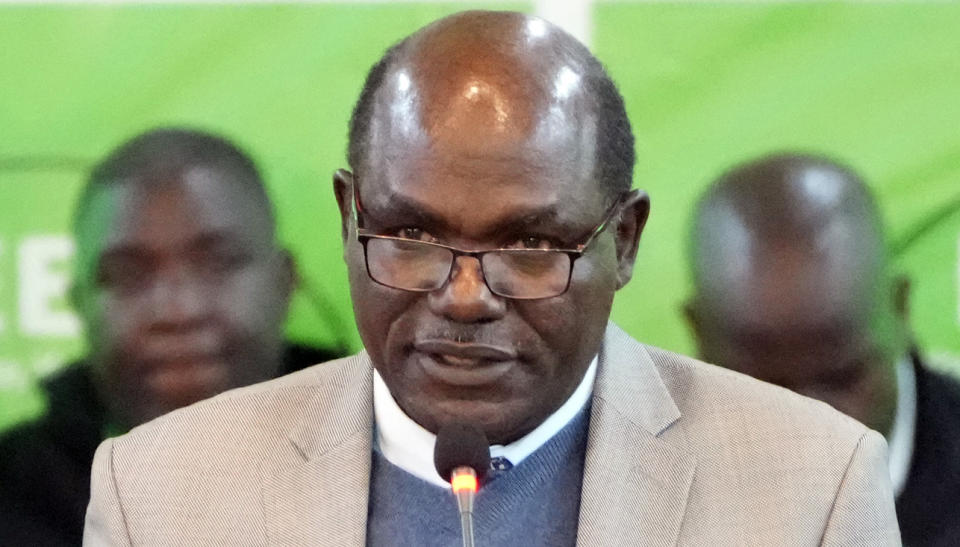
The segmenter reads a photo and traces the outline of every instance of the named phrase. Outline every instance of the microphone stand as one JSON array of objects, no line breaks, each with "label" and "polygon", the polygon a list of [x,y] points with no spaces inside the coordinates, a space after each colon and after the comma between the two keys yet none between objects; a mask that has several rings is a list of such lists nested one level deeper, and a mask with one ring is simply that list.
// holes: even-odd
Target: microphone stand
[{"label": "microphone stand", "polygon": [[474,500],[477,489],[477,481],[476,472],[471,467],[463,466],[455,468],[451,474],[451,486],[456,497],[460,516],[463,543],[463,547],[474,547],[473,520],[473,512]]},{"label": "microphone stand", "polygon": [[437,433],[437,439],[434,448],[434,465],[440,477],[449,482],[457,501],[461,522],[463,547],[474,547],[474,529],[473,520],[474,500],[479,486],[478,481],[488,469],[490,460],[489,445],[483,432],[476,427],[463,422],[453,422],[443,426]]}]

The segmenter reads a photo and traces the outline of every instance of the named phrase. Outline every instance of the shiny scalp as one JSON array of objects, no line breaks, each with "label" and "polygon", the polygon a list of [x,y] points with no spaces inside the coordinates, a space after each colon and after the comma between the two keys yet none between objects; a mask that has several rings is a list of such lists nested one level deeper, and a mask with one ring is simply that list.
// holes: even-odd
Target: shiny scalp
[{"label": "shiny scalp", "polygon": [[[501,75],[498,84],[511,85],[502,79],[502,66],[528,66],[531,70],[512,71],[517,74],[544,73],[554,75],[534,83],[537,90],[530,100],[538,100],[547,97],[555,101],[575,99],[565,95],[564,88],[576,82],[585,92],[576,98],[581,115],[587,113],[595,118],[594,129],[589,135],[595,142],[592,174],[612,197],[628,191],[632,184],[632,172],[635,161],[634,139],[622,96],[600,62],[580,43],[560,29],[540,19],[519,13],[473,11],[457,14],[434,23],[389,48],[369,71],[350,121],[349,134],[348,162],[355,173],[362,175],[372,135],[377,99],[387,82],[396,80],[399,68],[414,68],[405,74],[410,85],[417,86],[421,79],[444,78],[452,72],[475,72],[481,75]],[[427,99],[416,105],[425,129],[442,127],[442,108],[430,108],[431,112],[424,112],[421,105],[432,105]],[[539,121],[515,112],[502,112],[501,119],[509,117],[511,123],[533,124]],[[477,81],[476,93],[482,95],[484,82]],[[525,79],[522,84],[527,87],[532,83]],[[489,105],[495,109],[497,105],[494,99]],[[496,66],[483,67],[492,61]]]}]

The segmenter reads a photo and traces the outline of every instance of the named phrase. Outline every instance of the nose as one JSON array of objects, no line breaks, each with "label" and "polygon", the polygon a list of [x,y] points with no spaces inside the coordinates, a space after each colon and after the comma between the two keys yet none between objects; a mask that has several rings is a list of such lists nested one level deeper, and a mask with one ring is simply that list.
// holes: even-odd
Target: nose
[{"label": "nose", "polygon": [[472,323],[493,321],[502,317],[506,310],[506,299],[491,293],[484,280],[481,265],[477,257],[459,256],[454,264],[449,280],[442,288],[428,294],[429,307],[435,313],[458,323]]},{"label": "nose", "polygon": [[204,319],[208,311],[210,291],[203,288],[199,282],[186,272],[178,271],[158,276],[153,285],[150,296],[150,305],[152,312],[152,323],[155,329],[171,331],[190,328]]}]

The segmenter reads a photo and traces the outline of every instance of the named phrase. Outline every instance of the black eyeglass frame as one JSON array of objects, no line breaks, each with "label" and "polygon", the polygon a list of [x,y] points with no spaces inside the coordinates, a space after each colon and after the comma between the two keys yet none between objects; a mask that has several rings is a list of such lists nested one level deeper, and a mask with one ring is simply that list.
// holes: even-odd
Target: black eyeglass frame
[{"label": "black eyeglass frame", "polygon": [[[516,300],[533,300],[550,298],[562,295],[568,290],[576,260],[582,256],[596,239],[608,226],[623,203],[626,193],[620,195],[606,211],[601,221],[591,232],[584,242],[571,249],[518,249],[502,248],[483,250],[466,250],[444,244],[364,232],[360,222],[360,216],[362,209],[356,177],[353,179],[353,209],[357,240],[363,248],[365,266],[369,278],[378,284],[390,288],[413,292],[431,292],[443,288],[450,280],[457,257],[466,256],[475,258],[480,265],[481,275],[485,284],[492,294]],[[449,269],[442,284],[434,288],[413,289],[393,286],[378,280],[371,274],[367,251],[367,244],[370,239],[376,239],[418,244],[445,249],[452,253]],[[555,294],[547,296],[523,297],[502,294],[489,285],[483,266],[483,255],[493,253],[525,254],[529,255],[546,253],[555,254],[559,253],[566,254],[569,258],[568,274],[563,290]]]}]

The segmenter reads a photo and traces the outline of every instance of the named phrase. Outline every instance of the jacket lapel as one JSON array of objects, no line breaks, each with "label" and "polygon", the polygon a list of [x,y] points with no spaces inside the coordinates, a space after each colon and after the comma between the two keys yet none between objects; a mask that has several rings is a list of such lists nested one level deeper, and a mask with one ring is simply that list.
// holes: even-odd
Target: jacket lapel
[{"label": "jacket lapel", "polygon": [[289,445],[283,447],[264,473],[263,499],[268,543],[272,545],[314,545],[363,546],[365,541],[373,424],[372,409],[372,365],[364,352],[345,360],[323,366],[340,368],[333,371],[320,370],[321,380],[317,385],[303,388],[318,391],[300,411],[301,418],[289,433]]},{"label": "jacket lapel", "polygon": [[[655,546],[676,544],[696,463],[694,457],[685,452],[683,431],[676,423],[681,416],[646,349],[612,324],[607,329],[593,400],[581,498],[578,545],[638,544]],[[365,352],[335,364],[340,370],[323,372],[319,384],[303,388],[317,391],[301,412],[302,417],[290,433],[289,446],[284,447],[264,472],[263,499],[269,545],[365,545],[373,423],[372,406],[372,366]]]},{"label": "jacket lapel", "polygon": [[677,423],[680,414],[646,349],[611,323],[605,337],[593,399],[581,497],[578,536],[578,545],[634,545],[657,546],[676,544],[696,464],[695,458],[686,451],[684,433]]}]

